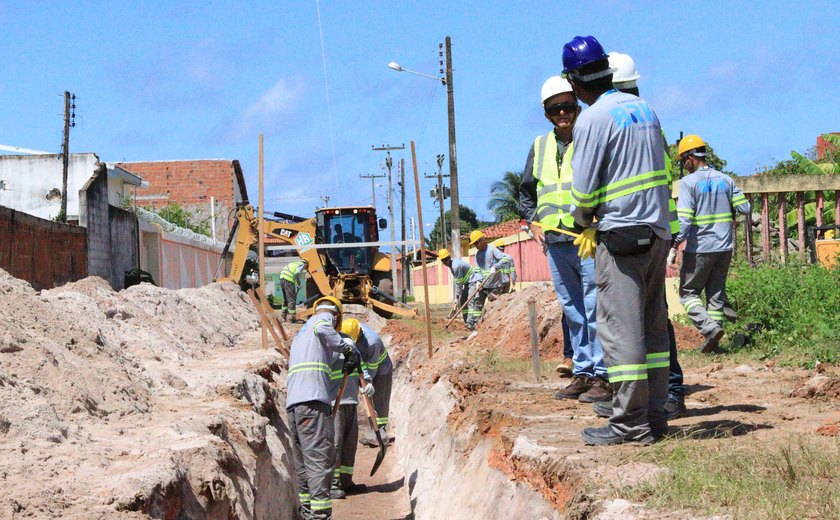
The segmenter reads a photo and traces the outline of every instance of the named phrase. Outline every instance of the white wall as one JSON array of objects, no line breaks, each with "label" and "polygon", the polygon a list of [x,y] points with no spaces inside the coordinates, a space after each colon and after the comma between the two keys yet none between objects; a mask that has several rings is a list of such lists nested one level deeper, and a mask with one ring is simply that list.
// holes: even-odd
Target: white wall
[{"label": "white wall", "polygon": [[[0,205],[24,212],[45,219],[52,219],[58,215],[61,206],[62,172],[63,163],[59,154],[49,155],[0,155],[0,180],[6,181],[7,189],[0,191]],[[68,220],[77,220],[79,213],[79,191],[93,174],[99,160],[95,153],[70,154],[68,173],[68,185],[67,214]],[[46,197],[54,188],[59,195],[51,200]]]}]

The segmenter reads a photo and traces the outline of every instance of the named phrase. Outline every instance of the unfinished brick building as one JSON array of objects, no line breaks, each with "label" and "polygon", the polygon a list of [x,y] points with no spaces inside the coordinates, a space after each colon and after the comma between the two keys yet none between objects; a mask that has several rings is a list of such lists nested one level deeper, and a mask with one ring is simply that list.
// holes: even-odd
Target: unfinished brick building
[{"label": "unfinished brick building", "polygon": [[137,206],[159,208],[170,203],[175,203],[194,213],[194,217],[215,224],[215,239],[222,241],[226,240],[233,218],[233,210],[237,204],[248,202],[247,190],[239,160],[210,159],[212,160],[191,160],[117,163],[117,166],[137,175],[150,184],[148,188],[136,188]]}]

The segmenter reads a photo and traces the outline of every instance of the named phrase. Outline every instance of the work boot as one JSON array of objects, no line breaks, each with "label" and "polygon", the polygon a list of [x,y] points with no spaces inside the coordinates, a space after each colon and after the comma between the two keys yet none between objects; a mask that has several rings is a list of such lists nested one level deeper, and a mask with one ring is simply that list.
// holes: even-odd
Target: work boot
[{"label": "work boot", "polygon": [[651,433],[637,439],[628,439],[614,431],[609,424],[599,428],[590,427],[584,429],[581,435],[584,441],[587,445],[604,446],[621,444],[631,442],[636,442],[644,444],[651,444],[656,440]]},{"label": "work boot", "polygon": [[710,354],[714,352],[719,347],[720,341],[724,334],[724,330],[718,327],[711,332],[708,336],[706,336],[701,346],[701,352],[704,354]]},{"label": "work boot", "polygon": [[608,401],[598,401],[594,402],[593,407],[593,411],[598,417],[607,418],[611,418],[613,409],[612,406],[612,400]]},{"label": "work boot", "polygon": [[589,389],[578,397],[579,402],[590,403],[602,401],[606,401],[611,402],[613,393],[611,385],[604,379],[600,377],[593,378]]},{"label": "work boot", "polygon": [[346,492],[341,488],[340,481],[338,477],[333,477],[330,493],[330,499],[342,499],[346,498]]},{"label": "work boot", "polygon": [[561,363],[557,365],[556,370],[560,377],[564,378],[567,377],[572,377],[573,363],[572,358],[565,357]]},{"label": "work boot", "polygon": [[286,309],[282,309],[282,311],[281,316],[283,321],[285,322],[287,318],[287,311]]},{"label": "work boot", "polygon": [[678,418],[684,415],[687,410],[684,403],[682,399],[669,398],[664,406],[665,416],[668,419],[673,419]]},{"label": "work boot", "polygon": [[585,376],[579,375],[575,375],[569,385],[555,394],[555,399],[561,400],[562,399],[577,399],[582,394],[588,391],[593,383],[592,378],[588,378]]}]

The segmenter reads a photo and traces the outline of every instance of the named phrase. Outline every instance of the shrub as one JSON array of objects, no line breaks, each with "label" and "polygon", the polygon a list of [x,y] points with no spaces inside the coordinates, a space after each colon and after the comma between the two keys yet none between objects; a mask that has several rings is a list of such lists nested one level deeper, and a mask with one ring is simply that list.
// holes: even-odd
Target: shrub
[{"label": "shrub", "polygon": [[836,320],[840,313],[840,268],[827,269],[817,265],[790,263],[786,264],[767,264],[752,268],[742,264],[733,265],[727,285],[727,294],[738,314],[738,323],[729,326],[732,332],[743,332],[745,324],[750,335],[750,347],[760,349],[765,357],[775,356],[785,351],[800,359],[808,366],[817,360],[833,363],[840,361],[840,329]]}]

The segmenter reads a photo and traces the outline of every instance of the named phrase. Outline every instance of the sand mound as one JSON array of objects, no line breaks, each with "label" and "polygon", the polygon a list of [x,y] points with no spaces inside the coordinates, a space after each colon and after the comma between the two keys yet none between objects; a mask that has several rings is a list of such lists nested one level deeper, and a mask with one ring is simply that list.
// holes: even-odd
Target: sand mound
[{"label": "sand mound", "polygon": [[[257,478],[279,481],[288,476],[288,456],[281,462],[285,431],[276,403],[284,400],[272,383],[280,358],[274,351],[254,351],[258,321],[246,297],[232,284],[213,284],[202,288],[173,291],[143,284],[115,293],[103,279],[92,277],[39,293],[0,269],[0,447],[3,451],[4,501],[0,503],[0,518],[16,512],[22,516],[78,518],[136,517],[171,508],[206,517],[248,516],[282,518],[284,509],[275,503],[288,493],[274,488],[272,497],[260,499],[253,488]],[[276,509],[274,513],[256,514],[262,509]]]}]

